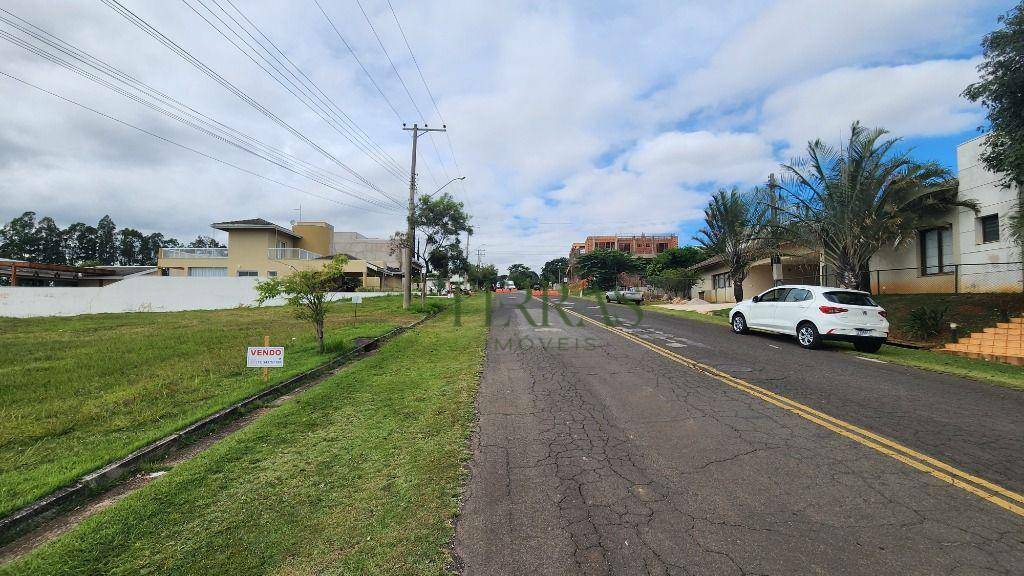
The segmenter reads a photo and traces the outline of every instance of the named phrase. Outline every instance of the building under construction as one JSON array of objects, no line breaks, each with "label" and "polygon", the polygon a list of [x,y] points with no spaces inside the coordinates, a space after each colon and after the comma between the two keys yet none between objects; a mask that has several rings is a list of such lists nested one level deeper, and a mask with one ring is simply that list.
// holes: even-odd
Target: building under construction
[{"label": "building under construction", "polygon": [[572,244],[569,255],[569,279],[578,280],[574,272],[576,259],[583,254],[602,249],[618,250],[642,258],[651,258],[667,250],[678,248],[678,236],[674,234],[641,234],[637,235],[616,235],[588,236],[584,242],[577,242]]}]

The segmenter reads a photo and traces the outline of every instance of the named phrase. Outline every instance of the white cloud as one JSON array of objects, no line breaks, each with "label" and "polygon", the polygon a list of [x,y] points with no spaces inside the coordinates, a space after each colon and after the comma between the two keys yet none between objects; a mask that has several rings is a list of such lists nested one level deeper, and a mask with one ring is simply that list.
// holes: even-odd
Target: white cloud
[{"label": "white cloud", "polygon": [[[491,251],[485,258],[503,266],[518,260],[537,267],[588,234],[672,229],[681,220],[699,216],[709,189],[720,185],[760,183],[779,157],[772,144],[828,135],[856,118],[886,126],[899,135],[947,134],[975,124],[976,112],[957,101],[979,41],[1005,6],[994,2],[941,0],[863,1],[780,0],[755,6],[744,0],[537,3],[525,0],[491,3],[464,0],[392,1],[445,118],[466,182],[448,187],[469,204],[477,230],[472,243]],[[63,224],[111,214],[119,224],[186,237],[211,232],[207,224],[215,220],[261,216],[284,224],[301,202],[305,218],[327,219],[337,227],[383,237],[403,226],[401,214],[384,216],[341,207],[245,175],[0,78],[0,221],[30,209],[55,217]],[[338,168],[100,4],[58,4],[10,0],[4,7],[214,117],[323,168],[339,172]],[[408,165],[409,135],[313,5],[252,0],[238,5],[400,164]],[[397,197],[405,196],[405,182],[388,175],[293,98],[182,4],[138,0],[129,7],[290,123]],[[206,152],[298,187],[350,203],[349,198],[221,144],[0,40],[1,69]],[[326,9],[406,122],[420,120],[357,8],[345,3],[324,3]],[[418,105],[432,125],[439,123],[385,2],[370,0],[363,3]],[[445,136],[421,141],[420,187],[426,192],[445,182],[438,151],[454,177]]]},{"label": "white cloud", "polygon": [[769,143],[754,133],[715,133],[707,131],[692,132],[670,132],[664,133],[642,144],[625,162],[629,170],[639,172],[658,181],[694,185],[707,182],[716,182],[725,184],[759,182],[776,166]]},{"label": "white cloud", "polygon": [[881,126],[898,136],[913,137],[953,134],[972,129],[983,121],[983,113],[980,107],[961,98],[959,94],[967,84],[977,80],[978,58],[959,60],[934,60],[911,65],[838,69],[806,81],[790,85],[768,96],[763,105],[762,131],[768,138],[787,141],[795,150],[802,150],[807,141],[820,137],[829,140],[844,137],[851,123],[856,120],[867,126]]}]

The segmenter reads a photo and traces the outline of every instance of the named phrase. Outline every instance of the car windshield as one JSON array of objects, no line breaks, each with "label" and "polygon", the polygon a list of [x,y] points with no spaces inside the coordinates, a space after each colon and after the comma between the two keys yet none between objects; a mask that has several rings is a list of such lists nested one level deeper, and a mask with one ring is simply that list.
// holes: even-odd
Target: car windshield
[{"label": "car windshield", "polygon": [[856,292],[836,291],[823,293],[825,297],[828,301],[840,304],[858,306],[868,306],[877,307],[878,305],[866,294]]}]

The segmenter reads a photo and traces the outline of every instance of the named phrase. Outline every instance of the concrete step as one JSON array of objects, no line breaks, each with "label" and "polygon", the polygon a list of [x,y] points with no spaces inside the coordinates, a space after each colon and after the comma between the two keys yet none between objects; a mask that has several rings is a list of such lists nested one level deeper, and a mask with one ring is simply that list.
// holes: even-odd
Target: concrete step
[{"label": "concrete step", "polygon": [[981,359],[989,361],[994,361],[1017,366],[1024,366],[1024,353],[1015,355],[1001,354],[995,354],[979,352],[974,352],[946,349],[941,349],[937,352],[977,359]]}]

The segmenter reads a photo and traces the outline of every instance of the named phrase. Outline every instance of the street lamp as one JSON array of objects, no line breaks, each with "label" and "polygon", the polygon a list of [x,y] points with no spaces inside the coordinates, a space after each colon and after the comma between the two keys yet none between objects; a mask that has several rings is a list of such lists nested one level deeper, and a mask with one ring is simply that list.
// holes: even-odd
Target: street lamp
[{"label": "street lamp", "polygon": [[450,180],[445,184],[433,192],[427,195],[427,199],[431,197],[439,192],[447,186],[456,181],[464,180],[466,179],[465,175],[460,177],[457,177]]}]

